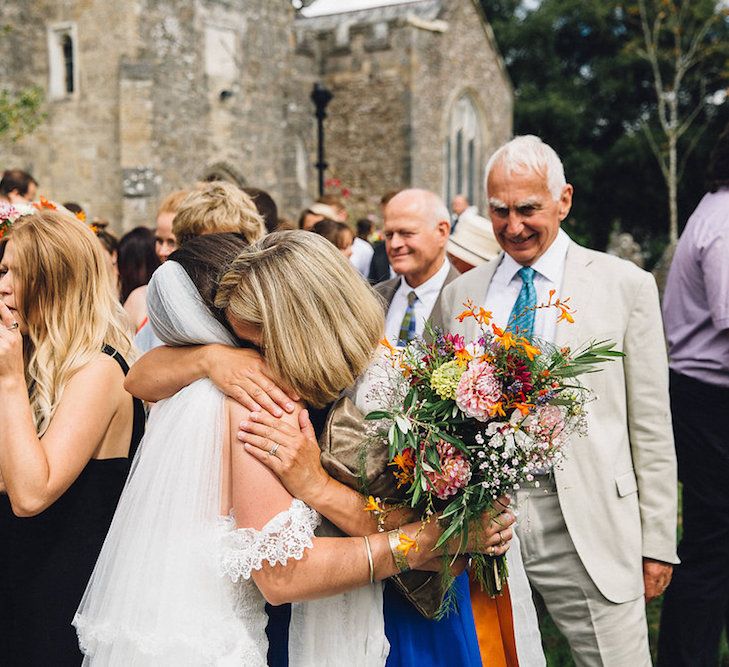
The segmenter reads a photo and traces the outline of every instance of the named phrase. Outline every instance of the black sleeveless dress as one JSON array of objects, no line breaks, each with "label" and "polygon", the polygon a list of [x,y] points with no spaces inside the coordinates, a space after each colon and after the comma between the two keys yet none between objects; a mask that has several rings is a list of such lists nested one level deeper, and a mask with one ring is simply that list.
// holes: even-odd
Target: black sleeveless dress
[{"label": "black sleeveless dress", "polygon": [[[130,468],[130,464],[143,434],[145,417],[142,401],[134,399],[133,430],[128,458],[90,460],[77,479],[53,505],[35,517],[19,518],[13,514],[7,494],[0,495],[0,667],[63,667],[80,665],[83,657],[78,647],[76,632],[71,623],[93,569],[113,516]],[[105,346],[103,352],[114,358],[126,374],[129,369],[124,359],[112,348]]]}]

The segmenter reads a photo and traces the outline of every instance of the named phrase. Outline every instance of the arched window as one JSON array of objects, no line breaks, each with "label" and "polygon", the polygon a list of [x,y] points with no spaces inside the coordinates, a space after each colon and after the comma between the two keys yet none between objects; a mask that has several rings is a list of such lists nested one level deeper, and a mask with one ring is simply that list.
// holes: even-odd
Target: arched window
[{"label": "arched window", "polygon": [[76,28],[75,24],[67,22],[49,25],[47,35],[49,58],[49,93],[51,99],[61,99],[73,97],[77,93],[79,80],[78,71],[78,60]]},{"label": "arched window", "polygon": [[74,53],[73,40],[70,34],[66,33],[61,37],[61,43],[64,65],[64,76],[65,92],[71,95],[74,91]]},{"label": "arched window", "polygon": [[479,205],[481,197],[480,177],[482,169],[482,144],[481,127],[478,110],[467,93],[457,99],[451,110],[448,126],[448,134],[445,139],[443,160],[444,170],[444,199],[449,203],[456,194],[465,194],[471,204]]}]

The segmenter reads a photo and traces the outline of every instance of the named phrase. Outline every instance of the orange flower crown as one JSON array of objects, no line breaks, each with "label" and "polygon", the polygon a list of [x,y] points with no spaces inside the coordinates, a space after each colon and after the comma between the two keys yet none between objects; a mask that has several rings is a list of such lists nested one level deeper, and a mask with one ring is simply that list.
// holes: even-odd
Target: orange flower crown
[{"label": "orange flower crown", "polygon": [[84,212],[73,213],[64,207],[42,196],[39,201],[28,204],[16,205],[4,202],[0,202],[0,239],[2,239],[16,221],[21,217],[32,214],[36,210],[60,210],[72,215],[82,222],[86,222],[86,216]]}]

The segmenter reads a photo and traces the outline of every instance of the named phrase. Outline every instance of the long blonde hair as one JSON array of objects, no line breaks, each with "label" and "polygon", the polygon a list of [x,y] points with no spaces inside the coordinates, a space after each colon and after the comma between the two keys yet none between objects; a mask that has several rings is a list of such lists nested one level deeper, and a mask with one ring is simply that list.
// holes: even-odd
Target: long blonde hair
[{"label": "long blonde hair", "polygon": [[16,305],[28,326],[28,335],[25,342],[26,379],[34,417],[39,435],[46,431],[58,405],[65,387],[73,375],[100,353],[105,344],[115,348],[122,356],[129,358],[132,344],[124,311],[117,298],[112,276],[102,246],[89,228],[69,215],[47,209],[21,218],[12,226],[7,239],[13,243],[16,266],[14,270],[15,280]]},{"label": "long blonde hair", "polygon": [[320,407],[337,398],[340,391],[351,385],[368,366],[384,330],[384,317],[382,305],[375,293],[356,272],[339,250],[324,238],[312,233],[297,230],[272,233],[241,253],[221,280],[215,302],[216,306],[226,310],[228,317],[261,328],[266,360],[277,379],[295,391],[309,404]]}]

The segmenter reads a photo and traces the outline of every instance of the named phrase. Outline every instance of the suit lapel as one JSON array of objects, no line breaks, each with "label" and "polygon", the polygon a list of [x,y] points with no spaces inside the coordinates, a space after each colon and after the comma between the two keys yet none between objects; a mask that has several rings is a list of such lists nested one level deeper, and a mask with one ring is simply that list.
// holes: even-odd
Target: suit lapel
[{"label": "suit lapel", "polygon": [[440,311],[441,301],[442,296],[444,287],[457,278],[461,275],[453,266],[451,266],[442,287],[438,294],[437,298],[432,309],[431,314]]},{"label": "suit lapel", "polygon": [[568,304],[574,308],[575,312],[573,325],[564,321],[558,323],[555,336],[555,344],[559,347],[567,346],[575,350],[577,346],[585,342],[586,332],[586,321],[589,317],[590,299],[593,289],[591,272],[586,269],[592,260],[589,254],[581,246],[571,241],[565,259],[564,275],[561,289],[556,295],[561,299],[569,299]]},{"label": "suit lapel", "polygon": [[[479,281],[470,294],[464,298],[471,298],[474,302],[476,308],[482,306],[489,311],[489,305],[486,301],[490,284],[497,269],[501,262],[504,254],[502,250],[499,255],[485,264],[479,267],[480,272]],[[464,321],[464,338],[467,340],[474,340],[481,335],[480,330],[473,318],[469,318]],[[459,313],[462,309],[462,303],[457,304]]]}]

